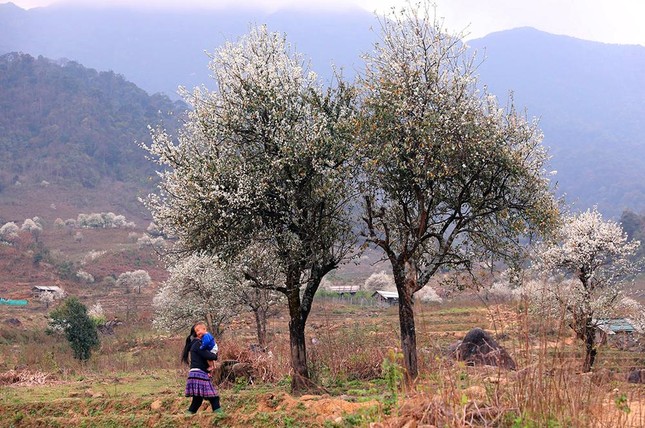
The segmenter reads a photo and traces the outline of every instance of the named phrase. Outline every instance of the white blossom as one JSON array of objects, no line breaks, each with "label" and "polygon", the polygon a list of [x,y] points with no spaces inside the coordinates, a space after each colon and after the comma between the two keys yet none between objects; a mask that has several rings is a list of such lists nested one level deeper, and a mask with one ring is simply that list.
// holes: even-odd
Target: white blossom
[{"label": "white blossom", "polygon": [[100,302],[97,302],[89,308],[88,312],[88,316],[89,316],[96,319],[105,318],[105,313],[103,308]]},{"label": "white blossom", "polygon": [[[291,353],[299,361],[292,366],[301,376],[293,376],[294,383],[308,378],[304,334],[305,323],[313,302],[313,297],[324,275],[339,265],[354,247],[350,205],[353,174],[351,138],[354,92],[339,79],[333,88],[324,88],[303,57],[291,48],[284,35],[272,33],[262,26],[253,29],[236,42],[226,43],[213,54],[210,66],[215,83],[215,91],[199,88],[183,94],[192,107],[185,125],[175,140],[162,129],[151,129],[153,143],[146,148],[160,167],[161,192],[145,201],[162,233],[173,238],[173,250],[186,254],[206,252],[217,256],[218,260],[231,263],[258,244],[276,256],[272,263],[280,269],[282,282],[272,284],[273,289],[289,296],[292,344],[300,349]],[[263,277],[249,278],[257,284],[266,284]]]},{"label": "white blossom", "polygon": [[139,294],[142,288],[144,288],[151,284],[152,281],[150,276],[147,271],[143,270],[136,270],[122,273],[119,275],[116,282],[116,286],[125,288],[128,291],[136,289]]},{"label": "white blossom", "polygon": [[620,225],[615,222],[603,220],[602,216],[595,208],[578,214],[565,217],[556,241],[544,244],[539,253],[539,260],[535,267],[536,271],[553,275],[546,278],[546,283],[551,297],[565,310],[578,337],[586,342],[585,372],[590,370],[595,358],[595,333],[597,328],[596,319],[614,317],[619,304],[624,297],[624,288],[642,268],[632,260],[640,244],[637,240],[629,242]]},{"label": "white blossom", "polygon": [[165,240],[162,236],[152,237],[146,234],[144,234],[136,240],[137,244],[138,244],[139,248],[150,247],[158,247],[164,244]]},{"label": "white blossom", "polygon": [[14,222],[8,222],[3,225],[0,229],[0,241],[10,242],[18,238],[18,233],[20,229]]},{"label": "white blossom", "polygon": [[32,219],[25,219],[21,227],[21,230],[32,232],[42,232],[43,229],[41,225]]},{"label": "white blossom", "polygon": [[443,299],[438,294],[435,289],[429,286],[425,286],[425,287],[415,293],[414,297],[420,301],[426,303],[442,303]]},{"label": "white blossom", "polygon": [[204,254],[195,254],[178,261],[169,268],[169,277],[161,286],[153,301],[155,312],[153,324],[159,329],[169,331],[175,331],[189,327],[197,321],[202,320],[208,321],[210,325],[216,328],[236,315],[239,310],[239,303],[233,292],[236,286],[235,280],[226,273],[218,259]]},{"label": "white blossom", "polygon": [[523,253],[518,237],[531,233],[544,233],[554,225],[558,212],[546,169],[548,157],[537,122],[518,113],[512,103],[504,109],[477,79],[477,59],[462,42],[460,34],[448,34],[442,26],[442,20],[434,14],[431,1],[422,1],[394,11],[382,19],[378,42],[371,53],[364,56],[366,67],[358,83],[362,102],[358,124],[357,151],[361,156],[360,188],[363,198],[364,235],[367,243],[381,249],[392,265],[392,272],[399,296],[401,341],[408,374],[412,379],[417,375],[414,315],[411,297],[425,286],[435,274],[450,268],[472,272],[481,260],[517,260]]},{"label": "white blossom", "polygon": [[379,290],[384,291],[395,291],[396,289],[393,277],[384,271],[381,271],[377,273],[372,273],[365,281],[363,285],[363,289],[367,291],[375,291]]},{"label": "white blossom", "polygon": [[124,215],[117,215],[111,212],[103,212],[101,213],[79,214],[76,220],[74,221],[73,226],[81,228],[122,228],[131,229],[136,227],[135,223],[127,221]]},{"label": "white blossom", "polygon": [[94,281],[94,277],[89,273],[83,270],[80,270],[76,272],[76,277],[81,281],[88,283],[93,283]]}]

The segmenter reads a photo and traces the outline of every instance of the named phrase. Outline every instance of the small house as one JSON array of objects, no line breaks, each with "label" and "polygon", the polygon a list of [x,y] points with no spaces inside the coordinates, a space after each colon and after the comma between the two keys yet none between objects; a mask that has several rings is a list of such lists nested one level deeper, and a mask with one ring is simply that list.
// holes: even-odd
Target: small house
[{"label": "small house", "polygon": [[359,285],[341,285],[337,286],[329,286],[328,289],[332,292],[336,293],[341,296],[348,294],[352,296],[356,294],[359,291],[360,287]]},{"label": "small house", "polygon": [[371,296],[376,299],[381,303],[387,305],[393,305],[398,304],[398,293],[395,291],[388,291],[376,290]]},{"label": "small house", "polygon": [[63,291],[60,287],[56,286],[34,286],[32,289],[33,294],[37,297],[45,293],[58,294],[63,292]]},{"label": "small house", "polygon": [[608,339],[620,336],[630,336],[630,337],[636,333],[643,333],[629,318],[603,318],[601,319],[595,319],[594,323],[599,332],[599,337],[597,337],[600,343],[607,343]]}]

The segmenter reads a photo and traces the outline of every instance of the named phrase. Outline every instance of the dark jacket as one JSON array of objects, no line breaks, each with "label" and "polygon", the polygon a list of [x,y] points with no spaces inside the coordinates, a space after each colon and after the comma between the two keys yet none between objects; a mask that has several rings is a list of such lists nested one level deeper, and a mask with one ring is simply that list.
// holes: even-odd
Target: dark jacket
[{"label": "dark jacket", "polygon": [[200,369],[204,371],[208,371],[208,360],[216,360],[218,355],[206,350],[200,349],[201,345],[201,339],[194,339],[191,344],[190,349],[190,369],[196,368]]}]

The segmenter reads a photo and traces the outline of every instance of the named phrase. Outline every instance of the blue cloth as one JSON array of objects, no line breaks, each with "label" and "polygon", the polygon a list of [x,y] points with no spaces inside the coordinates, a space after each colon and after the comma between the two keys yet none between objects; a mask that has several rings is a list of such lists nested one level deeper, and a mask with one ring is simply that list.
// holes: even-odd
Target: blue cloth
[{"label": "blue cloth", "polygon": [[213,335],[208,332],[207,332],[202,336],[201,341],[202,345],[201,343],[200,349],[210,351],[216,354],[217,350],[217,346],[214,338]]}]

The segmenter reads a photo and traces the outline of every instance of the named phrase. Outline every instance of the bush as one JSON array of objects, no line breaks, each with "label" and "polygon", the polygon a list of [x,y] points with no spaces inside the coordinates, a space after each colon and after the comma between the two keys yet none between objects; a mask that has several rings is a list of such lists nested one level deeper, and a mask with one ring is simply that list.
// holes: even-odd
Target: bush
[{"label": "bush", "polygon": [[98,347],[100,344],[98,336],[97,327],[88,314],[87,309],[76,297],[70,297],[63,302],[60,306],[50,313],[49,331],[54,332],[62,331],[67,339],[74,353],[74,357],[84,361],[90,358],[92,350]]}]

